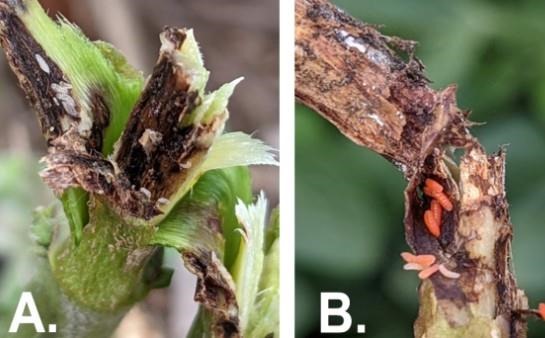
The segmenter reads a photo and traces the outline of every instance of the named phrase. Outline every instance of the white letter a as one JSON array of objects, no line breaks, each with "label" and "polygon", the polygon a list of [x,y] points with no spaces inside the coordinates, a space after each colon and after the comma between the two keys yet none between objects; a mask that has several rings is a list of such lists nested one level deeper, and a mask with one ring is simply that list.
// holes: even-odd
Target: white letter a
[{"label": "white letter a", "polygon": [[[13,318],[9,329],[9,333],[14,333],[18,331],[20,324],[33,324],[37,333],[44,333],[45,329],[41,319],[32,295],[30,292],[23,292],[19,302]],[[24,312],[26,307],[28,307],[30,315],[26,316],[25,317]]]}]

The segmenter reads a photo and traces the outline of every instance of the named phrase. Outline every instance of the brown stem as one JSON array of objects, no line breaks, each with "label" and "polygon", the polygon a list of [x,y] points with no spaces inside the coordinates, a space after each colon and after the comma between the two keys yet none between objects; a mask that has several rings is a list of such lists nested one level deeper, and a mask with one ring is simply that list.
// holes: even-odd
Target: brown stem
[{"label": "brown stem", "polygon": [[[422,282],[419,290],[420,308],[414,331],[415,337],[526,337],[526,316],[519,315],[529,307],[524,293],[518,289],[511,268],[511,247],[512,227],[509,217],[504,185],[504,170],[505,156],[503,150],[493,155],[487,155],[468,129],[471,124],[467,119],[467,113],[457,107],[454,85],[438,92],[430,88],[423,72],[424,66],[413,54],[415,43],[383,35],[373,26],[357,21],[324,0],[296,0],[296,39],[295,43],[296,87],[295,95],[300,102],[311,107],[332,123],[347,137],[358,144],[370,148],[388,159],[401,170],[409,182],[405,192],[405,234],[407,242],[416,254],[432,254],[448,269],[461,273],[456,280],[437,273]],[[443,211],[440,236],[436,238],[428,232],[423,221],[423,214],[430,206],[431,199],[422,193],[424,180],[431,177],[439,182],[454,206],[453,211]],[[452,163],[445,152],[452,147],[463,148],[465,153],[459,163]]]}]

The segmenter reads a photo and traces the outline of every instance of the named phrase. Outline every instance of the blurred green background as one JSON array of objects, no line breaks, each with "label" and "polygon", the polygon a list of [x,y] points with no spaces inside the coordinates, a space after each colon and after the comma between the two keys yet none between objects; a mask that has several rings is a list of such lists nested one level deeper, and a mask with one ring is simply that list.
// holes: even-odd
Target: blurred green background
[{"label": "blurred green background", "polygon": [[[514,260],[519,286],[525,290],[533,307],[545,297],[545,100],[545,0],[508,1],[392,0],[336,0],[338,5],[354,16],[367,22],[384,25],[383,32],[420,42],[417,53],[427,67],[427,74],[437,89],[457,82],[459,107],[472,109],[471,120],[487,123],[472,130],[490,152],[496,151],[498,146],[507,144],[507,190],[514,230]],[[348,141],[330,124],[308,109],[298,105],[296,111],[296,249],[297,337],[319,337],[319,297],[321,291],[340,291],[350,295],[353,324],[366,323],[368,338],[397,338],[412,337],[412,324],[417,314],[417,274],[403,271],[399,253],[408,249],[405,243],[402,229],[404,180],[396,169],[381,157]],[[533,320],[529,324],[529,337],[545,337],[545,323]],[[354,330],[345,336],[357,336]]]}]

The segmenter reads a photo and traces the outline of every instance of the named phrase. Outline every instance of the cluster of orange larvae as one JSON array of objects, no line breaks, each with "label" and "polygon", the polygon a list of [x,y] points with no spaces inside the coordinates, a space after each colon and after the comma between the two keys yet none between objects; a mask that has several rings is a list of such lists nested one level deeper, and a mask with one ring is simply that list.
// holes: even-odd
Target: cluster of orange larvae
[{"label": "cluster of orange larvae", "polygon": [[423,188],[424,194],[432,198],[430,205],[430,209],[426,210],[424,214],[424,222],[428,230],[434,237],[438,238],[441,233],[441,225],[443,209],[447,211],[452,211],[453,207],[453,204],[443,191],[443,186],[433,179],[429,178],[425,180],[425,187]]},{"label": "cluster of orange larvae", "polygon": [[[452,211],[453,204],[443,191],[443,187],[440,183],[430,178],[426,178],[423,190],[424,194],[432,198],[430,205],[430,209],[426,210],[424,214],[424,223],[427,229],[434,237],[438,238],[441,233],[441,226],[443,209],[447,211]],[[451,271],[443,264],[436,263],[436,257],[430,254],[416,255],[406,252],[400,254],[405,261],[404,270],[415,270],[420,271],[418,275],[419,279],[426,279],[438,271],[445,277],[455,279],[460,277],[459,273]]]},{"label": "cluster of orange larvae", "polygon": [[428,278],[435,273],[439,271],[443,276],[447,278],[456,279],[460,277],[459,273],[451,271],[443,264],[436,263],[436,257],[432,255],[428,254],[418,255],[414,255],[408,252],[402,252],[401,257],[405,260],[406,264],[404,266],[404,270],[415,270],[420,271],[418,277],[423,280]]}]

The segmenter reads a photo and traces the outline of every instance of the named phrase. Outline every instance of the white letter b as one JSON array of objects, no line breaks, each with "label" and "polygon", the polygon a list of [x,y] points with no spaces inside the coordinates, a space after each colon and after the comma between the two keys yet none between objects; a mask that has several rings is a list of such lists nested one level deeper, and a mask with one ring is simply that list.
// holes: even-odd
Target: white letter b
[{"label": "white letter b", "polygon": [[[352,323],[352,319],[350,315],[347,311],[350,305],[350,299],[346,294],[338,292],[321,292],[321,333],[342,333],[347,332],[350,328]],[[342,318],[342,323],[338,325],[329,325],[329,316],[337,316]],[[336,300],[341,302],[340,307],[336,308],[330,308],[329,305],[330,300]]]}]

